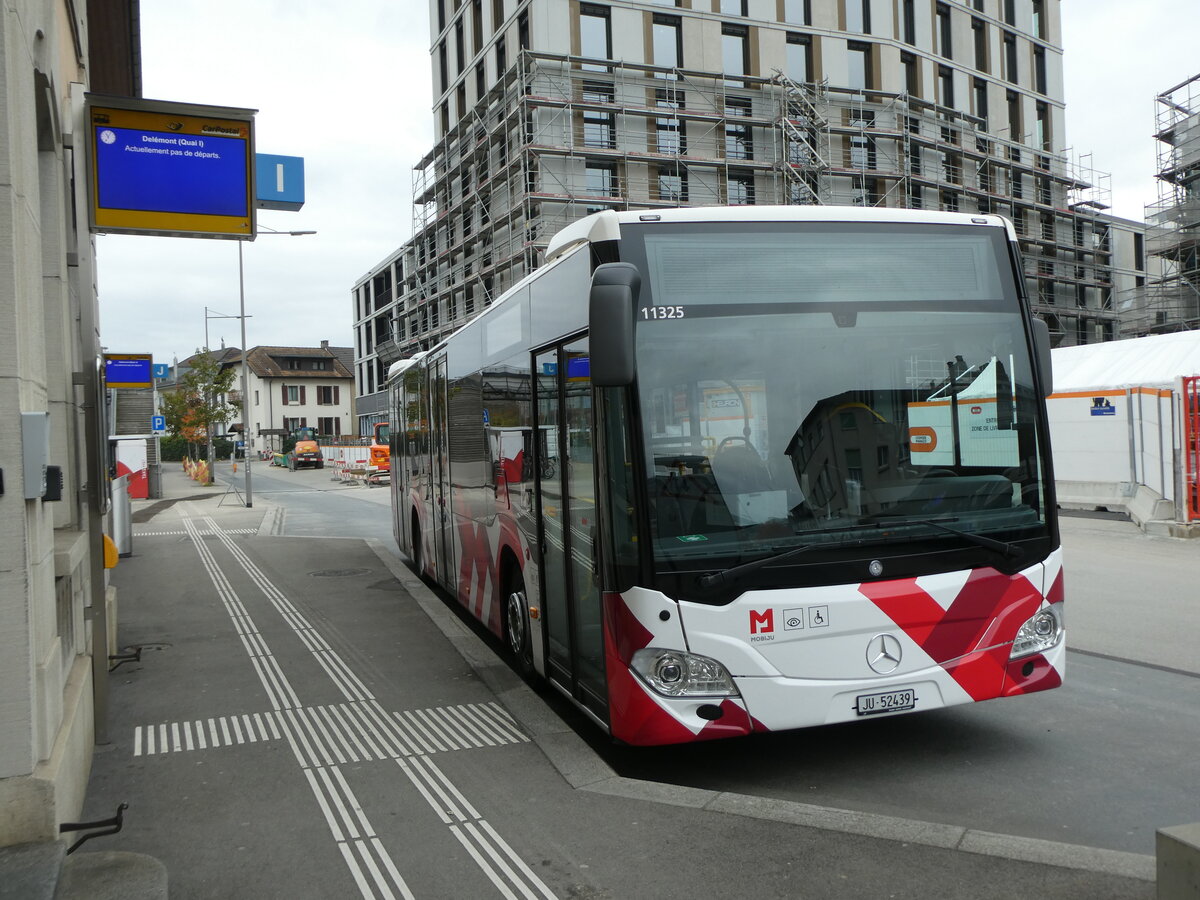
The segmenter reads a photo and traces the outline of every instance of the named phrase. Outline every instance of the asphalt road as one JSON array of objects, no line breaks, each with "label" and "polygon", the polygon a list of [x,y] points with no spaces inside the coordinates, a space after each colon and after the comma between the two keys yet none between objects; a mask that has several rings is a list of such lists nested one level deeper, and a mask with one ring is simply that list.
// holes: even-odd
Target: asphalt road
[{"label": "asphalt road", "polygon": [[[1200,690],[1200,652],[1194,638],[1200,615],[1195,585],[1200,571],[1200,544],[1143,535],[1129,522],[1066,516],[1062,521],[1067,566],[1069,655],[1066,685],[1058,690],[1006,701],[734,741],[646,750],[615,747],[582,720],[576,729],[618,773],[632,778],[907,818],[1114,850],[1153,854],[1156,828],[1200,820]],[[342,486],[321,470],[288,471],[255,466],[255,491],[283,509],[275,533],[293,536],[374,537],[393,550],[388,490]],[[559,707],[562,716],[574,723],[571,710]]]}]

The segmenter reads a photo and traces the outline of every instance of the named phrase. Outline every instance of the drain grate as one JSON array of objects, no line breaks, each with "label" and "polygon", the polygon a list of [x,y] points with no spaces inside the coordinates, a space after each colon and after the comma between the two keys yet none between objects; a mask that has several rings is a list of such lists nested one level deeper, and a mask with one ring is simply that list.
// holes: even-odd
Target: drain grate
[{"label": "drain grate", "polygon": [[372,573],[372,570],[367,568],[352,568],[348,569],[330,569],[317,571],[308,573],[310,577],[346,577],[367,575]]}]

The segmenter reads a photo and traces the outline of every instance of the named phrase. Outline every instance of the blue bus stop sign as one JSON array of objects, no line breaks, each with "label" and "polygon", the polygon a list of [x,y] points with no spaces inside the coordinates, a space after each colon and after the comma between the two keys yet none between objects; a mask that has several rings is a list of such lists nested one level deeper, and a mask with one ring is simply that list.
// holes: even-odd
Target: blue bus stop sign
[{"label": "blue bus stop sign", "polygon": [[304,182],[304,159],[301,157],[255,154],[256,207],[260,208],[297,211],[302,208],[305,199]]}]

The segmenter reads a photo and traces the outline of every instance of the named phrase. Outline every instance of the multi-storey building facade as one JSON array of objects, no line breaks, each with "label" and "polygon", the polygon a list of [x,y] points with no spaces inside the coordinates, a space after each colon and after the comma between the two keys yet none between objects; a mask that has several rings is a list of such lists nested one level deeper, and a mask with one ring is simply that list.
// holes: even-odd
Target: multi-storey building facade
[{"label": "multi-storey building facade", "polygon": [[1133,336],[1200,328],[1200,78],[1199,74],[1160,94],[1155,100],[1159,201],[1146,209],[1146,249],[1158,267],[1142,288],[1132,293],[1123,316],[1123,331]]},{"label": "multi-storey building facade", "polygon": [[1116,269],[1132,281],[1138,271],[1132,245],[1139,225],[1106,217],[1103,186],[1066,157],[1059,0],[459,0],[431,0],[431,24],[436,144],[416,168],[414,238],[355,284],[356,375],[363,420],[382,415],[383,380],[389,361],[436,342],[536,266],[548,238],[572,220],[600,209],[688,205],[821,203],[926,208],[1002,214],[1012,219],[1022,239],[1030,295],[1059,344],[1111,339],[1116,331]]}]

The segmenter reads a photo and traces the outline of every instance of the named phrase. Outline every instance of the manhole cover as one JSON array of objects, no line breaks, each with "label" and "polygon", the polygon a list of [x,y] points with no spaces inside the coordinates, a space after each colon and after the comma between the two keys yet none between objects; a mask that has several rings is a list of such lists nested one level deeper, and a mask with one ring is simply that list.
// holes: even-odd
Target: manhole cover
[{"label": "manhole cover", "polygon": [[317,571],[309,573],[311,577],[339,577],[360,576],[370,574],[372,570],[365,568],[352,568],[348,569],[330,569]]}]

